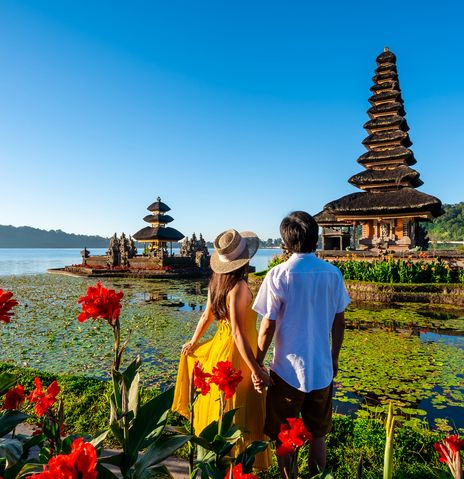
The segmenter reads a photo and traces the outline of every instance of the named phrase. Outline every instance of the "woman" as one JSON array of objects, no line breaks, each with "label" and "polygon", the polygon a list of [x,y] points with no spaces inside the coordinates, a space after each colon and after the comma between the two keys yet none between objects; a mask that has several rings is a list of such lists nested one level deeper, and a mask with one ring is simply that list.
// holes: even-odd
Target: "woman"
[{"label": "woman", "polygon": [[[243,446],[257,440],[267,440],[263,433],[265,396],[255,391],[252,382],[252,374],[268,385],[269,376],[256,361],[257,341],[256,314],[252,309],[252,295],[247,283],[247,274],[249,261],[258,249],[259,239],[254,233],[248,232],[239,233],[232,229],[219,234],[214,243],[215,250],[211,258],[211,267],[213,274],[209,283],[207,304],[191,340],[183,345],[172,409],[188,418],[189,389],[193,366],[198,361],[205,372],[211,372],[213,367],[220,361],[230,361],[233,367],[242,371],[243,379],[240,383],[235,394],[226,404],[226,410],[238,408],[235,417],[235,422],[244,433]],[[219,391],[214,385],[207,395],[199,397],[195,405],[194,416],[194,427],[196,434],[200,434],[205,427],[219,417]],[[256,457],[254,467],[263,470],[270,466],[270,451],[266,451]],[[215,319],[218,320],[218,329],[213,338],[201,344],[200,340]]]}]

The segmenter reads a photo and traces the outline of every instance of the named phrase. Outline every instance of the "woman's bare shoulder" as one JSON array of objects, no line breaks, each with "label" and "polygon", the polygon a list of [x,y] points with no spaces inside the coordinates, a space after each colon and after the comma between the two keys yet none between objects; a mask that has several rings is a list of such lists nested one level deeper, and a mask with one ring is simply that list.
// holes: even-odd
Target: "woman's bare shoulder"
[{"label": "woman's bare shoulder", "polygon": [[245,280],[240,280],[232,289],[229,294],[231,299],[233,299],[232,298],[236,300],[249,298],[251,294],[249,287]]}]

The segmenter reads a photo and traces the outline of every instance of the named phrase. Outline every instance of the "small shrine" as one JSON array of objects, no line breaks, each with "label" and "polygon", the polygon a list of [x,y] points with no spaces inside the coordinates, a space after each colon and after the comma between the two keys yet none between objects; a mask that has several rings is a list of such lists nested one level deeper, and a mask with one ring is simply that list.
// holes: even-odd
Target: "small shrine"
[{"label": "small shrine", "polygon": [[[206,242],[201,234],[198,239],[194,233],[190,239],[186,238],[179,246],[178,242],[185,238],[181,232],[167,225],[174,219],[166,213],[171,209],[159,198],[147,208],[150,213],[142,219],[151,225],[138,231],[132,236],[127,237],[123,232],[119,238],[116,233],[111,238],[105,255],[92,255],[85,247],[81,252],[82,264],[67,266],[52,271],[85,276],[153,278],[190,278],[210,275],[210,256]],[[145,246],[144,251],[140,254],[137,247],[141,245]],[[180,251],[176,255],[173,249],[173,242],[177,250],[180,245]]]},{"label": "small shrine", "polygon": [[408,135],[409,127],[405,118],[404,104],[399,83],[395,55],[386,48],[377,58],[377,67],[373,78],[372,95],[369,99],[371,106],[367,112],[370,119],[363,125],[368,135],[362,142],[367,151],[356,161],[366,169],[350,177],[349,183],[364,191],[350,194],[326,204],[323,210],[314,217],[322,229],[322,250],[342,250],[346,249],[402,251],[416,247],[427,248],[426,232],[419,223],[429,221],[443,214],[441,201],[437,198],[417,190],[423,183],[417,170],[410,167],[417,162],[410,147],[412,143]]},{"label": "small shrine", "polygon": [[162,253],[167,253],[167,245],[170,244],[170,253],[172,256],[172,242],[177,242],[183,239],[184,235],[179,231],[171,227],[165,226],[173,221],[172,216],[165,214],[172,209],[162,201],[159,196],[156,201],[146,208],[151,213],[142,219],[151,225],[140,230],[133,235],[134,239],[141,243],[146,243],[148,252]]}]

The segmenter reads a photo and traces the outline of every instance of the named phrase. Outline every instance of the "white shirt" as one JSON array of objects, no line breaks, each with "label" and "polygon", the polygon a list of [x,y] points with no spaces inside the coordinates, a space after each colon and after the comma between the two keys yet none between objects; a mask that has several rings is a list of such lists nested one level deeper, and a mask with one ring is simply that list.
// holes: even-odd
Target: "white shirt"
[{"label": "white shirt", "polygon": [[276,321],[275,344],[271,368],[274,372],[290,385],[306,393],[327,387],[333,379],[333,372],[330,337],[335,314],[343,312],[350,301],[340,270],[333,265],[316,257],[315,253],[301,254],[294,253],[287,261],[271,269],[267,274],[260,288],[252,308],[258,313]]}]

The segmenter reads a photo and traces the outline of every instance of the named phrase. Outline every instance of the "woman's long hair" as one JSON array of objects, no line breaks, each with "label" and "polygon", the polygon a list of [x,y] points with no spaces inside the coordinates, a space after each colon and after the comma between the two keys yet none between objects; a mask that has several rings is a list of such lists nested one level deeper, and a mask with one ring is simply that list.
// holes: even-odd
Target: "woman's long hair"
[{"label": "woman's long hair", "polygon": [[218,320],[228,318],[227,299],[228,294],[240,280],[247,280],[248,268],[248,263],[242,267],[229,273],[218,274],[213,272],[212,276],[209,283],[209,290],[211,307],[215,318]]}]

